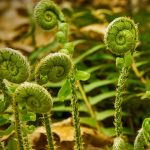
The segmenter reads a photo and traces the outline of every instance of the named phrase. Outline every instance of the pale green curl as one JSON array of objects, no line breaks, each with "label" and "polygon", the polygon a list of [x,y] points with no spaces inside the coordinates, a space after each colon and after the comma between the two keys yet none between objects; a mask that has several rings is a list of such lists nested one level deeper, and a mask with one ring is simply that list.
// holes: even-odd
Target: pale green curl
[{"label": "pale green curl", "polygon": [[146,143],[150,145],[150,118],[146,118],[146,120],[145,118],[142,125],[143,131],[143,132]]},{"label": "pale green curl", "polygon": [[105,35],[104,40],[107,47],[111,52],[117,55],[123,55],[128,51],[134,52],[133,51],[135,50],[136,44],[138,40],[138,36],[137,27],[135,23],[130,18],[124,17],[120,17],[113,20],[108,26]]},{"label": "pale green curl", "polygon": [[48,30],[52,29],[53,28],[58,25],[58,22],[64,22],[64,16],[60,9],[53,1],[49,0],[42,0],[35,6],[34,13],[34,17],[36,21],[43,29]]},{"label": "pale green curl", "polygon": [[38,85],[39,84],[24,82],[26,83],[21,84],[16,90],[14,94],[14,98],[18,103],[19,105],[23,107],[26,106],[28,110],[36,113],[46,113],[51,111],[52,105],[53,101],[52,103],[52,98],[51,96],[46,89],[45,90],[42,86]]},{"label": "pale green curl", "polygon": [[150,118],[145,118],[147,119],[144,119],[142,126],[142,127],[139,131],[137,136],[136,137],[134,144],[134,150],[145,150],[145,146],[148,146],[150,149]]},{"label": "pale green curl", "polygon": [[47,56],[41,60],[41,62],[37,65],[35,73],[36,79],[36,80],[39,84],[43,84],[49,81],[52,82],[57,82],[61,81],[66,78],[70,71],[72,67],[72,62],[70,58],[71,57],[65,54],[60,52],[56,53],[52,53]]},{"label": "pale green curl", "polygon": [[29,66],[29,64],[24,56],[19,52],[15,50],[8,48],[1,48],[0,51],[0,80],[6,79],[14,83],[21,83],[27,80],[29,76],[30,71]]}]

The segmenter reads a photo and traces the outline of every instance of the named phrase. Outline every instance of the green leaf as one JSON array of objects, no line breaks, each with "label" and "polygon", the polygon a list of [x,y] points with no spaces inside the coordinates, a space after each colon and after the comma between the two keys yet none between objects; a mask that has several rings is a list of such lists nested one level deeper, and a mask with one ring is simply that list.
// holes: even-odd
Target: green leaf
[{"label": "green leaf", "polygon": [[87,117],[80,117],[80,122],[89,126],[96,128],[97,120],[96,122],[95,118]]},{"label": "green leaf", "polygon": [[115,111],[113,110],[107,110],[100,112],[96,113],[96,117],[98,121],[101,121],[109,117],[115,116],[114,115]]},{"label": "green leaf", "polygon": [[64,100],[69,96],[71,92],[71,87],[70,82],[71,81],[67,80],[66,81],[61,88],[58,93],[58,96],[60,100]]},{"label": "green leaf", "polygon": [[123,67],[124,61],[124,59],[120,57],[117,57],[116,60],[116,66],[120,71]]},{"label": "green leaf", "polygon": [[[111,128],[102,128],[102,132],[108,136],[113,137],[111,136],[115,136],[116,132],[115,134],[115,128],[113,127],[109,127]],[[129,128],[124,127],[123,130],[123,134],[128,135],[134,135],[135,133]]]},{"label": "green leaf", "polygon": [[110,92],[106,92],[98,95],[94,97],[90,97],[90,99],[89,97],[91,105],[95,105],[103,100],[110,98],[115,96],[116,92],[117,91],[112,91]]},{"label": "green leaf", "polygon": [[4,116],[0,116],[0,126],[2,126],[10,122],[9,117],[9,115],[2,115]]},{"label": "green leaf", "polygon": [[99,50],[100,49],[104,48],[105,47],[104,44],[99,44],[101,45],[96,45],[96,46],[88,50],[84,53],[82,54],[74,60],[74,63],[77,64],[78,63],[83,59],[89,55]]},{"label": "green leaf", "polygon": [[36,119],[36,114],[31,112],[27,112],[27,113],[22,115],[21,118],[21,120],[26,122],[31,121],[35,121]]},{"label": "green leaf", "polygon": [[94,89],[98,87],[106,85],[112,84],[117,80],[103,80],[101,81],[95,81],[89,84],[84,86],[85,92],[89,92]]},{"label": "green leaf", "polygon": [[[115,110],[110,109],[108,110],[107,110],[99,112],[96,113],[96,117],[98,121],[101,121],[109,117],[110,117],[114,116]],[[128,116],[131,114],[124,112],[122,112],[122,116]]]},{"label": "green leaf", "polygon": [[0,131],[0,136],[9,135],[14,129],[14,124],[12,123],[8,128],[2,131]]},{"label": "green leaf", "polygon": [[86,81],[87,80],[90,78],[90,74],[89,73],[84,71],[76,70],[75,76],[76,80]]},{"label": "green leaf", "polygon": [[11,138],[10,138],[7,145],[8,149],[9,150],[17,150],[18,148],[17,144],[18,145],[17,139],[13,137]]},{"label": "green leaf", "polygon": [[146,91],[146,98],[150,99],[150,91]]},{"label": "green leaf", "polygon": [[136,64],[137,67],[140,67],[144,65],[149,63],[149,60],[146,60],[138,62]]},{"label": "green leaf", "polygon": [[150,80],[147,80],[146,85],[146,90],[149,91],[150,91]]},{"label": "green leaf", "polygon": [[132,65],[133,57],[131,54],[130,50],[129,52],[126,53],[124,57],[124,59],[126,67],[130,67]]},{"label": "green leaf", "polygon": [[[59,112],[71,112],[72,111],[72,107],[70,106],[66,106],[62,105],[60,106],[56,106],[52,108],[52,111]],[[89,113],[86,106],[84,105],[79,105],[79,111],[87,113]]]}]

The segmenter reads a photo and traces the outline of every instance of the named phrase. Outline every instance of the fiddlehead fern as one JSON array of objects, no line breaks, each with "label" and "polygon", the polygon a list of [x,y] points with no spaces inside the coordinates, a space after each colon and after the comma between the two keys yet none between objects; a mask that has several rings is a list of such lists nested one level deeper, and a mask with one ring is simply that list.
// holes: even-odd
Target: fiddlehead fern
[{"label": "fiddlehead fern", "polygon": [[64,22],[64,16],[60,9],[59,8],[53,1],[49,0],[41,0],[36,6],[34,10],[34,16],[36,21],[42,28],[46,30],[50,30],[51,29],[57,25],[58,25],[58,22]]},{"label": "fiddlehead fern", "polygon": [[47,81],[54,82],[58,82],[64,79],[65,78],[66,78],[70,71],[72,67],[72,62],[69,56],[63,53],[52,53],[54,54],[50,54],[41,60],[41,62],[37,65],[35,73],[36,79],[36,80],[39,84],[43,84],[47,82]]},{"label": "fiddlehead fern", "polygon": [[145,150],[144,145],[145,145],[145,141],[143,131],[143,129],[140,129],[137,136],[136,137],[134,144],[134,150]]},{"label": "fiddlehead fern", "polygon": [[26,83],[21,84],[16,90],[14,94],[14,98],[18,103],[18,104],[22,106],[26,106],[29,111],[32,111],[36,113],[46,113],[50,111],[52,106],[52,98],[51,96],[46,89],[45,89],[39,85],[37,84],[25,82]]},{"label": "fiddlehead fern", "polygon": [[137,136],[136,137],[134,144],[134,150],[145,150],[144,146],[146,146],[144,145],[150,146],[150,118],[146,118],[143,122],[142,127],[139,131]]},{"label": "fiddlehead fern", "polygon": [[147,119],[144,119],[142,126],[144,137],[147,145],[150,145],[150,118],[145,118]]},{"label": "fiddlehead fern", "polygon": [[117,55],[123,55],[128,51],[134,52],[138,38],[137,26],[135,24],[132,20],[126,17],[120,17],[111,22],[107,28],[107,30],[104,39],[106,45],[109,50],[113,53]]},{"label": "fiddlehead fern", "polygon": [[0,49],[0,80],[5,79],[6,79],[12,82],[17,83],[21,83],[25,81],[29,77],[29,73],[30,69],[29,68],[29,64],[26,59],[22,54],[15,50],[8,48],[2,48],[4,49]]},{"label": "fiddlehead fern", "polygon": [[[123,99],[123,95],[125,87],[125,84],[128,77],[129,71],[132,61],[132,55],[131,55],[134,51],[136,47],[136,43],[138,39],[137,27],[132,20],[126,17],[119,17],[110,23],[105,34],[104,40],[107,47],[111,52],[117,55],[123,55],[124,58],[122,63],[121,66],[122,67],[120,73],[117,86],[116,93],[116,97],[114,106],[115,108],[115,112],[114,121],[116,134],[117,138],[121,138],[122,130],[122,121],[121,123],[122,115],[122,110],[121,106]],[[116,150],[120,150],[118,149],[116,148]],[[114,148],[116,147],[115,145]]]},{"label": "fiddlehead fern", "polygon": [[48,114],[51,110],[52,105],[53,103],[51,95],[50,95],[46,89],[39,85],[38,84],[25,82],[26,83],[21,84],[16,90],[14,94],[14,98],[18,103],[20,105],[23,107],[26,106],[28,110],[33,112],[43,114],[46,130],[48,138],[49,149],[51,150],[55,150],[54,149],[53,139],[49,122],[50,120],[48,116]]}]

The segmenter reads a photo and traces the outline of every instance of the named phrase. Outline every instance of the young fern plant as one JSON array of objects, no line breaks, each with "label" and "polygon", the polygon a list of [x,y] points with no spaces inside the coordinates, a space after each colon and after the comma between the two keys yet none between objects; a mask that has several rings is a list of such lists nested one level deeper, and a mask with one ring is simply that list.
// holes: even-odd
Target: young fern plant
[{"label": "young fern plant", "polygon": [[0,49],[0,70],[1,74],[0,79],[1,83],[1,88],[4,95],[4,106],[3,111],[5,111],[9,105],[11,103],[12,103],[14,112],[15,122],[15,126],[18,142],[18,147],[20,150],[24,150],[25,149],[24,146],[22,134],[20,122],[18,109],[18,105],[15,100],[11,101],[12,99],[12,95],[11,91],[9,91],[5,83],[4,79],[14,83],[21,83],[27,80],[29,76],[30,73],[29,64],[26,59],[22,54],[15,50],[8,48],[2,48],[4,49]]},{"label": "young fern plant", "polygon": [[68,25],[69,24],[65,23],[65,18],[62,12],[58,6],[51,0],[42,0],[36,4],[34,11],[34,17],[37,23],[42,29],[46,30],[50,30],[57,26],[58,26],[58,32],[56,34],[56,40],[61,43],[63,44],[63,43],[67,42],[68,29]]},{"label": "young fern plant", "polygon": [[112,53],[120,56],[122,58],[115,59],[118,61],[115,63],[121,66],[121,70],[120,73],[116,90],[116,95],[114,107],[115,107],[114,123],[115,125],[116,138],[120,140],[114,140],[114,147],[113,145],[114,150],[122,150],[123,140],[122,138],[121,140],[122,132],[122,120],[121,122],[122,116],[122,109],[121,107],[123,99],[123,95],[127,78],[128,78],[129,70],[131,66],[132,61],[132,57],[136,47],[136,44],[138,40],[138,35],[137,26],[130,18],[124,17],[120,17],[115,19],[111,22],[107,28],[104,39],[107,49],[109,49]]},{"label": "young fern plant", "polygon": [[34,16],[36,21],[43,29],[48,30],[52,29],[56,26],[58,26],[58,31],[56,34],[56,39],[59,43],[64,45],[64,48],[60,50],[60,52],[52,54],[50,54],[41,60],[39,64],[37,66],[35,70],[35,77],[38,84],[43,84],[47,82],[47,81],[54,82],[58,82],[68,77],[71,86],[72,96],[71,100],[73,109],[72,111],[73,119],[75,130],[75,149],[78,150],[82,150],[82,142],[81,138],[80,127],[78,109],[76,90],[75,71],[74,67],[72,64],[71,56],[73,52],[74,47],[72,43],[68,43],[68,25],[65,21],[64,15],[56,4],[50,0],[41,0],[36,6],[34,10]]},{"label": "young fern plant", "polygon": [[[81,150],[82,148],[81,136],[80,131],[80,127],[78,109],[76,90],[76,87],[75,74],[72,61],[69,55],[68,55],[72,49],[71,47],[69,50],[65,49],[63,49],[56,53],[50,54],[41,60],[39,64],[37,66],[35,70],[35,74],[36,80],[38,84],[44,84],[48,82],[55,82],[53,83],[59,82],[66,78],[68,78],[70,83],[72,94],[71,103],[72,101],[72,106],[73,110],[72,111],[73,119],[75,130],[75,144],[76,150]],[[72,45],[72,43],[69,44]],[[67,88],[69,88],[68,86]]]},{"label": "young fern plant", "polygon": [[[83,144],[81,134],[80,126],[80,122],[78,106],[78,97],[76,92],[77,90],[77,77],[76,75],[78,71],[77,70],[75,67],[75,66],[72,62],[72,67],[69,74],[67,78],[67,80],[64,85],[60,91],[63,93],[64,86],[65,88],[69,88],[70,86],[71,92],[71,97],[72,111],[73,121],[75,133],[74,138],[75,136],[75,150],[83,150]],[[69,55],[71,57],[73,54],[74,50],[74,46],[72,42],[68,42],[70,43],[66,43],[63,49],[59,50],[62,52]],[[81,73],[80,71],[81,75],[83,72]],[[78,77],[80,78],[79,75]]]},{"label": "young fern plant", "polygon": [[145,118],[147,119],[144,119],[142,126],[142,127],[139,131],[137,136],[136,137],[134,144],[134,150],[145,150],[145,146],[147,145],[149,149],[150,147],[150,118]]},{"label": "young fern plant", "polygon": [[38,84],[25,82],[26,83],[24,83],[17,87],[16,92],[15,90],[14,97],[15,101],[17,101],[21,108],[22,107],[26,107],[27,109],[28,110],[32,112],[43,114],[44,120],[45,125],[46,129],[48,144],[48,149],[50,150],[54,150],[54,146],[52,133],[49,120],[50,120],[48,113],[50,113],[53,103],[51,95],[48,92],[48,91]]}]

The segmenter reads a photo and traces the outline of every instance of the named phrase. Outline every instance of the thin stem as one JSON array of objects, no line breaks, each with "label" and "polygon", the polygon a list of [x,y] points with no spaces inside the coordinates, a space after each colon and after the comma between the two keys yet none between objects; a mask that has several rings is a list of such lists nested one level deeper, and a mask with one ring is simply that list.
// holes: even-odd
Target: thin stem
[{"label": "thin stem", "polygon": [[48,143],[48,149],[50,150],[54,150],[54,147],[53,136],[50,125],[51,123],[50,115],[47,113],[48,114],[43,114],[44,122],[46,130]]},{"label": "thin stem", "polygon": [[75,135],[75,150],[83,150],[83,145],[81,136],[80,125],[79,115],[78,106],[78,98],[76,92],[76,84],[74,72],[74,70],[75,72],[74,67],[71,72],[69,80],[70,80],[71,86],[72,98],[71,96],[72,110],[73,121],[75,133],[74,137]]},{"label": "thin stem", "polygon": [[31,148],[30,144],[28,140],[28,136],[25,130],[23,133],[23,135],[24,145],[26,150],[31,150]]},{"label": "thin stem", "polygon": [[143,129],[140,129],[140,130],[135,140],[134,145],[134,150],[145,150],[144,145],[145,145],[145,141],[143,133]]},{"label": "thin stem", "polygon": [[18,107],[17,103],[15,99],[14,98],[12,102],[11,99],[12,97],[10,91],[9,92],[8,88],[5,83],[3,79],[3,82],[1,82],[2,89],[4,96],[5,103],[5,107],[4,110],[7,108],[10,102],[12,103],[14,113],[15,121],[15,127],[17,135],[19,150],[24,150],[23,140],[22,135],[20,122],[19,117]]},{"label": "thin stem", "polygon": [[79,80],[78,84],[79,90],[86,105],[92,118],[94,118],[96,121],[96,126],[98,131],[100,131],[101,130],[98,122],[97,123],[96,115],[92,107],[86,94]]},{"label": "thin stem", "polygon": [[146,80],[144,78],[141,74],[137,67],[134,59],[133,58],[132,68],[138,78],[140,78],[141,82],[144,84],[146,84]]},{"label": "thin stem", "polygon": [[17,103],[14,98],[13,103],[13,107],[15,119],[15,127],[17,135],[18,142],[19,146],[19,150],[25,150],[24,147],[23,139],[22,135],[20,122],[19,118],[18,107]]},{"label": "thin stem", "polygon": [[129,69],[124,63],[124,65],[120,73],[120,75],[118,81],[116,92],[116,97],[114,106],[115,108],[115,114],[114,118],[115,126],[116,136],[119,137],[122,133],[122,124],[121,120],[122,116],[122,110],[121,106],[123,99],[123,95],[125,87],[125,84],[129,73]]}]

